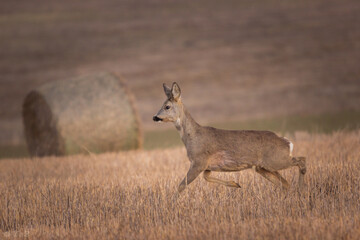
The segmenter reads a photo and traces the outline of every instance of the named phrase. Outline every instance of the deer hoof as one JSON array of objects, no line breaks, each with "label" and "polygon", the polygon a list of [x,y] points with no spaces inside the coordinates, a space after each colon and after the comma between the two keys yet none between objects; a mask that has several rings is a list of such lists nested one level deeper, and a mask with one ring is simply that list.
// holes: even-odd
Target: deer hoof
[{"label": "deer hoof", "polygon": [[234,182],[233,181],[231,186],[237,188],[241,188],[241,187],[238,183]]}]

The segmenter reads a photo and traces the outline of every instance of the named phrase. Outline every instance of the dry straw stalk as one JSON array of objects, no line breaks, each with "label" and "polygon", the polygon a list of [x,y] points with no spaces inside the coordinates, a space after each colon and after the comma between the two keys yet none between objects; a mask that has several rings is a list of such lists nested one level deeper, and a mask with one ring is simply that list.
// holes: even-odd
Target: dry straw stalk
[{"label": "dry straw stalk", "polygon": [[330,136],[322,135],[314,135],[294,140],[296,154],[307,156],[308,171],[304,180],[304,188],[301,194],[297,194],[297,168],[282,171],[283,176],[293,183],[289,192],[284,192],[251,170],[235,173],[218,173],[217,176],[226,180],[235,179],[244,187],[239,190],[209,183],[201,178],[196,179],[183,193],[176,203],[172,198],[178,185],[189,166],[184,148],[148,151],[134,151],[86,156],[80,155],[57,158],[44,158],[0,161],[0,239],[17,236],[22,239],[122,239],[307,239],[360,239],[360,131],[348,133],[339,132]]}]

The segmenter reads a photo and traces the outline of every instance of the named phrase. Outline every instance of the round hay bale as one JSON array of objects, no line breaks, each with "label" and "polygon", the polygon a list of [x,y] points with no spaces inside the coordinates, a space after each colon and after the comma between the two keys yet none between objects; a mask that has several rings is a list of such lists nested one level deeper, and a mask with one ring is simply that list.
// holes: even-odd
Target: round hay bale
[{"label": "round hay bale", "polygon": [[113,74],[107,73],[101,73],[99,74],[91,75],[65,81],[56,81],[43,85],[37,89],[32,91],[25,97],[22,114],[23,116],[24,130],[30,156],[65,155],[88,152],[95,153],[134,149],[142,147],[142,135],[140,123],[138,115],[133,103],[133,99],[123,81]]}]

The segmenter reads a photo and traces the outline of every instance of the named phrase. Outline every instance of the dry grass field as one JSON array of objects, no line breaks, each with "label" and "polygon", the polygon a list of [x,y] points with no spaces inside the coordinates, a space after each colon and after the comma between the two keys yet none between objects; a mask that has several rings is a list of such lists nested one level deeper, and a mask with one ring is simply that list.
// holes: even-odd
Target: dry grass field
[{"label": "dry grass field", "polygon": [[122,239],[360,239],[360,130],[350,132],[336,132],[330,135],[314,134],[297,134],[295,140],[295,154],[306,156],[308,167],[304,189],[298,195],[296,184],[298,172],[296,168],[283,171],[283,175],[292,182],[292,189],[286,194],[250,170],[238,173],[217,173],[223,179],[233,179],[239,182],[243,189],[233,189],[208,183],[200,177],[194,181],[177,201],[171,200],[178,184],[186,172],[189,165],[184,148],[160,150],[111,153],[100,155],[81,155],[59,158],[25,159],[6,159],[0,161],[0,239],[68,239],[72,238],[91,239],[117,238]]}]

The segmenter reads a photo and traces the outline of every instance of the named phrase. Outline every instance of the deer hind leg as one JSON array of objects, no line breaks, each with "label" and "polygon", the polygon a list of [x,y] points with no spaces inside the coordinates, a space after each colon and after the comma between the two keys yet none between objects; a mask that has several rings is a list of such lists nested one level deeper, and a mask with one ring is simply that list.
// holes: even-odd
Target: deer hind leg
[{"label": "deer hind leg", "polygon": [[256,167],[255,170],[258,173],[271,182],[277,186],[281,187],[285,190],[288,190],[289,188],[289,183],[276,171],[272,172],[267,170],[264,168],[260,167]]},{"label": "deer hind leg", "polygon": [[304,157],[293,157],[292,159],[294,166],[298,166],[299,168],[299,178],[298,183],[299,187],[302,187],[303,183],[304,176],[306,172],[306,158]]},{"label": "deer hind leg", "polygon": [[209,170],[205,170],[203,173],[204,179],[209,182],[221,184],[226,186],[231,187],[241,188],[241,186],[237,183],[233,181],[226,181],[222,180],[212,177],[210,177],[211,171]]}]

